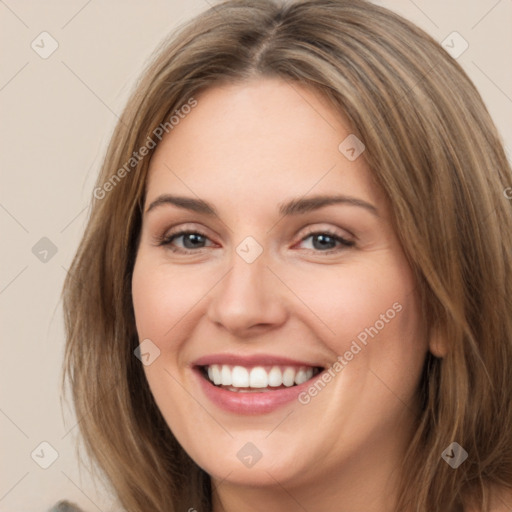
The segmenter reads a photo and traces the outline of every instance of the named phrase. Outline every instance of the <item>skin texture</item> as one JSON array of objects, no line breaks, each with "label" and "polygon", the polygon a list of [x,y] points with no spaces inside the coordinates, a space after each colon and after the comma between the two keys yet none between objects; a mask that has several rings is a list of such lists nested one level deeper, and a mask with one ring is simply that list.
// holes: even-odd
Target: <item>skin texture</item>
[{"label": "skin texture", "polygon": [[[259,78],[247,83],[214,87],[197,96],[198,105],[162,141],[151,160],[142,230],[133,276],[133,299],[139,340],[149,339],[160,349],[160,356],[145,369],[150,388],[172,432],[191,457],[213,477],[214,510],[261,510],[388,511],[393,507],[400,460],[412,432],[417,404],[415,396],[428,347],[413,276],[391,224],[389,204],[372,179],[363,155],[351,162],[337,148],[351,132],[348,123],[316,92],[275,79]],[[295,401],[263,415],[242,415],[221,410],[205,396],[190,363],[208,354],[267,354],[294,358],[327,367],[348,350],[357,335],[374,324],[397,302],[402,308],[307,406]],[[333,204],[317,210],[285,218],[278,213],[279,203],[319,194],[344,194],[373,204],[379,215],[351,204]],[[166,204],[146,210],[161,193],[205,199],[219,211],[216,217]],[[175,238],[171,245],[157,245],[160,238],[184,228],[199,232],[207,238],[188,254],[175,253],[170,249],[194,247],[187,236]],[[264,251],[253,263],[246,263],[235,250],[248,235],[254,238]],[[249,441],[263,454],[255,466],[246,468],[235,454]],[[326,249],[309,233],[326,231],[356,243],[349,248],[331,240]]]}]

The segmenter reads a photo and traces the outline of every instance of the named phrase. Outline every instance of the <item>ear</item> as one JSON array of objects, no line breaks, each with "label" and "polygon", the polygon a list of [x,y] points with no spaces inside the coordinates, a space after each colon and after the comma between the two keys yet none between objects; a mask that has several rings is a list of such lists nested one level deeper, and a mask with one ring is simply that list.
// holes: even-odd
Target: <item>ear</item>
[{"label": "ear", "polygon": [[429,340],[429,350],[435,357],[439,358],[443,358],[447,355],[448,349],[447,343],[445,338],[442,334],[438,326],[435,326],[431,328]]}]

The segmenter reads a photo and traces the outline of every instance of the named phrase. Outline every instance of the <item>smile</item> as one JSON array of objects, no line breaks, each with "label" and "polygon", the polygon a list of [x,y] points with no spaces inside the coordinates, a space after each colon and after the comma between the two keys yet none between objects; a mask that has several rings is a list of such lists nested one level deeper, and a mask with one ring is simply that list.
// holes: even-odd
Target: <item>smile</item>
[{"label": "smile", "polygon": [[296,386],[308,381],[320,372],[322,368],[307,366],[257,366],[247,367],[238,365],[220,364],[214,364],[201,367],[204,376],[213,384],[227,390],[237,392],[266,392]]},{"label": "smile", "polygon": [[309,363],[304,360],[295,360],[274,355],[255,354],[243,356],[225,353],[205,356],[193,362],[191,368],[198,381],[199,387],[206,398],[213,404],[223,410],[232,414],[253,415],[270,413],[288,404],[298,403],[298,395],[310,386],[313,379],[317,379],[326,368],[320,363]]}]

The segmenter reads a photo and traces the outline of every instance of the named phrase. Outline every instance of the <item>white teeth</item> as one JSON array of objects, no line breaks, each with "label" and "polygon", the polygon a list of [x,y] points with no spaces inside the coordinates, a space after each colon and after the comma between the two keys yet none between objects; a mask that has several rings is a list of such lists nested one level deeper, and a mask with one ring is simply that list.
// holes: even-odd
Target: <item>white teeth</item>
[{"label": "white teeth", "polygon": [[300,369],[297,373],[295,377],[295,384],[299,385],[308,380],[313,376],[313,369],[311,368],[307,370]]},{"label": "white teeth", "polygon": [[272,387],[277,387],[282,385],[282,373],[279,367],[272,367],[268,375],[268,385]]},{"label": "white teeth", "polygon": [[288,367],[284,370],[282,377],[283,384],[287,387],[290,387],[294,385],[295,376],[296,372],[294,368]]},{"label": "white teeth", "polygon": [[232,383],[232,374],[228,367],[224,365],[223,364],[221,371],[221,381],[222,385],[231,385]]},{"label": "white teeth", "polygon": [[241,366],[235,366],[232,370],[232,385],[235,387],[249,387],[249,373],[247,369]]},{"label": "white teeth", "polygon": [[264,368],[260,367],[255,367],[250,371],[249,382],[249,387],[254,388],[266,388],[268,385],[268,377],[267,373]]},{"label": "white teeth", "polygon": [[289,387],[302,384],[312,378],[316,371],[313,367],[293,367],[289,366],[283,367],[276,366],[270,367],[257,366],[249,369],[242,366],[235,366],[214,364],[207,367],[208,379],[216,385],[230,386],[232,390],[240,390],[237,388],[254,388],[267,391],[282,386]]},{"label": "white teeth", "polygon": [[221,373],[218,365],[214,365],[212,366],[213,380],[214,384],[219,385],[221,384],[222,380]]}]

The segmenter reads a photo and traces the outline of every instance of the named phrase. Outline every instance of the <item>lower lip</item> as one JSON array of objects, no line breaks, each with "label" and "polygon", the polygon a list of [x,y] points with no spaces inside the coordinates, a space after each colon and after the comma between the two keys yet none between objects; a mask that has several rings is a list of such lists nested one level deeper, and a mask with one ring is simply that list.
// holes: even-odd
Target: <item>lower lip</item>
[{"label": "lower lip", "polygon": [[[204,377],[199,369],[194,369],[205,395],[216,405],[229,412],[247,415],[254,415],[268,413],[298,399],[299,394],[307,389],[311,384],[311,379],[302,384],[273,391],[261,392],[234,392],[216,386]],[[320,374],[314,376],[316,380]]]}]

